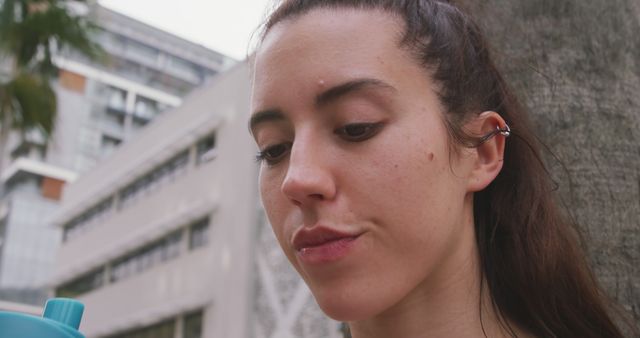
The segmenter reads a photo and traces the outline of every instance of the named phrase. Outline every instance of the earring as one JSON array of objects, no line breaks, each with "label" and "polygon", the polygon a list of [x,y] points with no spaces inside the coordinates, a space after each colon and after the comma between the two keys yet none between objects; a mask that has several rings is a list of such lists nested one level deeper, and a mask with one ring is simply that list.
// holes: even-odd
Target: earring
[{"label": "earring", "polygon": [[482,144],[488,140],[492,137],[498,134],[499,134],[505,137],[509,137],[511,134],[511,130],[509,126],[505,123],[505,127],[504,128],[500,128],[500,126],[496,126],[496,130],[493,131],[485,135],[479,140],[478,145],[478,146]]},{"label": "earring", "polygon": [[496,127],[500,134],[506,137],[510,136],[511,132],[511,130],[509,126],[505,123],[505,127],[501,129],[499,126]]}]

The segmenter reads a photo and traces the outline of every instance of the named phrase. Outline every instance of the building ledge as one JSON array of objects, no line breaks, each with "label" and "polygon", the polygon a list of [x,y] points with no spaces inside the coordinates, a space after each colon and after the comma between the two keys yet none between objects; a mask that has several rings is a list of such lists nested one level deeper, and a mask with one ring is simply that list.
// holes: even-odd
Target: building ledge
[{"label": "building ledge", "polygon": [[69,182],[75,181],[78,175],[75,172],[61,168],[28,158],[19,158],[12,163],[11,163],[3,173],[1,177],[2,183],[6,183],[17,174],[21,172],[25,172]]}]

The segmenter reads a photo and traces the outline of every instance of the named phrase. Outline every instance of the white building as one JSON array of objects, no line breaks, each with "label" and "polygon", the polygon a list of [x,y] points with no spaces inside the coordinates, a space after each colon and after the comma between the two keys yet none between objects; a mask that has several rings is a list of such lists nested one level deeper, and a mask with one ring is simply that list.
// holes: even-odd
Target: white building
[{"label": "white building", "polygon": [[50,218],[57,210],[63,186],[106,157],[119,145],[132,137],[151,121],[168,109],[180,105],[185,94],[204,83],[218,73],[228,69],[235,61],[225,56],[102,7],[96,5],[91,12],[99,28],[94,37],[106,52],[105,62],[94,62],[74,53],[60,51],[54,60],[60,68],[59,78],[53,84],[58,100],[58,111],[55,129],[50,143],[46,146],[37,135],[28,134],[25,139],[14,137],[7,149],[0,178],[4,194],[0,199],[0,301],[0,309],[15,309],[6,301],[42,305],[49,292],[45,285],[51,274],[54,254],[62,236],[61,230],[50,226]]},{"label": "white building", "polygon": [[305,285],[289,265],[279,248],[259,206],[257,188],[257,166],[254,160],[255,146],[248,133],[249,101],[249,67],[243,63],[220,75],[208,85],[189,96],[181,106],[159,118],[135,137],[113,152],[111,156],[65,189],[62,207],[54,223],[64,229],[65,240],[59,252],[53,285],[57,295],[75,297],[87,306],[81,329],[89,338],[98,337],[211,338],[215,337],[236,338],[340,337],[338,323],[328,320],[322,315]]}]

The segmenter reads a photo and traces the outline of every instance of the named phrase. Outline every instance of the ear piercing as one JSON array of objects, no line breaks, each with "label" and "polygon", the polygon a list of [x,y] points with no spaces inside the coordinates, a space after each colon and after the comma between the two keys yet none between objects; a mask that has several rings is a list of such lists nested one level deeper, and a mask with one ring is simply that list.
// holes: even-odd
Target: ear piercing
[{"label": "ear piercing", "polygon": [[511,130],[509,126],[505,123],[504,127],[500,129],[500,126],[496,126],[496,130],[493,131],[483,136],[479,141],[478,145],[479,145],[485,142],[494,136],[498,134],[503,135],[501,136],[507,137],[511,135]]},{"label": "ear piercing", "polygon": [[496,126],[497,131],[499,131],[499,133],[505,137],[506,137],[510,136],[511,132],[511,130],[509,126],[505,123],[505,127],[501,129],[499,126]]}]

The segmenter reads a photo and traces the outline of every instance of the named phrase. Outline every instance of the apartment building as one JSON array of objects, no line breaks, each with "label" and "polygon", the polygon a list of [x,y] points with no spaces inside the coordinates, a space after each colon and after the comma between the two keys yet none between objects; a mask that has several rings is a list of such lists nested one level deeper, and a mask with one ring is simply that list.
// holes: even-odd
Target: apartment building
[{"label": "apartment building", "polygon": [[258,201],[257,184],[257,165],[254,160],[255,146],[248,133],[249,71],[246,62],[233,68],[187,98],[181,106],[166,114],[114,152],[110,157],[66,188],[61,208],[54,223],[63,229],[65,239],[60,249],[52,282],[57,295],[77,298],[87,306],[81,330],[89,337],[110,338],[150,337],[159,338],[235,338],[340,337],[339,324],[327,319],[319,310],[306,286],[289,265],[279,248]]},{"label": "apartment building", "polygon": [[46,145],[38,135],[28,135],[24,138],[13,137],[9,144],[0,179],[4,192],[0,202],[0,301],[0,309],[11,309],[14,302],[41,305],[49,294],[46,284],[51,275],[55,254],[62,237],[61,228],[51,226],[51,218],[58,208],[64,184],[75,180],[79,174],[88,170],[107,157],[121,144],[130,139],[157,117],[180,105],[185,95],[236,63],[232,59],[97,5],[92,5],[89,12],[99,27],[94,36],[106,53],[106,57],[98,61],[91,61],[69,51],[58,51],[54,61],[60,68],[60,74],[54,85],[58,100],[58,112],[55,130],[50,143]]}]

